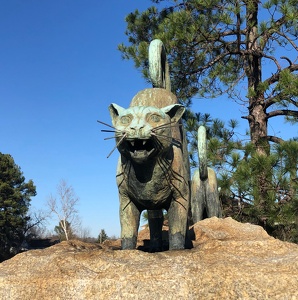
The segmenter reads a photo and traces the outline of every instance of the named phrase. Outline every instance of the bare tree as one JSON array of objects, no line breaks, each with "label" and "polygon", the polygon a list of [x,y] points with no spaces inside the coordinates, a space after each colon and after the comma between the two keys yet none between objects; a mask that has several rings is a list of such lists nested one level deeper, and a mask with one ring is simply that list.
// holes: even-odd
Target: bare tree
[{"label": "bare tree", "polygon": [[43,210],[38,210],[40,211],[35,211],[30,213],[30,219],[25,229],[24,234],[27,237],[25,238],[39,237],[43,236],[45,233],[46,229],[45,227],[45,223],[49,217],[49,213]]},{"label": "bare tree", "polygon": [[58,199],[52,195],[49,197],[47,204],[53,214],[54,213],[58,218],[59,223],[65,235],[66,240],[70,240],[70,233],[74,230],[76,226],[80,224],[76,207],[80,199],[75,195],[74,190],[72,186],[67,184],[66,180],[61,180],[57,187],[57,193]]},{"label": "bare tree", "polygon": [[90,229],[86,227],[79,226],[77,231],[77,235],[78,239],[83,240],[81,241],[87,242],[90,238],[91,234],[90,233]]}]

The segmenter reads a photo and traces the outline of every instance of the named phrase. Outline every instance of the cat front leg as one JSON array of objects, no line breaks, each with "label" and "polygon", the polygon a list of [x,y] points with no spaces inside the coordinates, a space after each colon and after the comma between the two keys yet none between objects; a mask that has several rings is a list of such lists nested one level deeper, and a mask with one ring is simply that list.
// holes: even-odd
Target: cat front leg
[{"label": "cat front leg", "polygon": [[189,206],[189,202],[185,200],[187,199],[181,197],[173,200],[168,211],[169,225],[169,250],[184,249],[186,240],[187,220]]},{"label": "cat front leg", "polygon": [[138,231],[140,219],[140,212],[131,200],[126,196],[120,195],[120,213],[121,235],[122,242],[121,243],[121,247],[123,250],[128,249],[135,249],[136,247]]},{"label": "cat front leg", "polygon": [[147,210],[148,212],[148,220],[150,232],[150,252],[158,252],[163,250],[162,232],[162,228],[164,219],[163,212],[162,210]]}]

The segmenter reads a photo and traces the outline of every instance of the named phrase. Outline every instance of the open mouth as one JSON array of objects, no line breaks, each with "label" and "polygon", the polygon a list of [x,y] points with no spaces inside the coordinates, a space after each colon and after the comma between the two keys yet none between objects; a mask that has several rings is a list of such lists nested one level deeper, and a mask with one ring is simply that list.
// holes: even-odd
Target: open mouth
[{"label": "open mouth", "polygon": [[136,160],[143,160],[147,158],[153,153],[155,149],[153,141],[150,139],[135,139],[131,140],[128,140],[126,141],[128,149],[132,158]]}]

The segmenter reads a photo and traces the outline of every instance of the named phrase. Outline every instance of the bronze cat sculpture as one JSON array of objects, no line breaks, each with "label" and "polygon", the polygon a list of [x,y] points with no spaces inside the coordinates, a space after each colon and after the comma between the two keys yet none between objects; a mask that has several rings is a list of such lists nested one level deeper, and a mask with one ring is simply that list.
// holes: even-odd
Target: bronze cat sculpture
[{"label": "bronze cat sculpture", "polygon": [[218,197],[216,177],[214,171],[207,167],[207,159],[205,145],[205,134],[198,145],[203,145],[199,151],[201,166],[196,172],[190,185],[190,171],[186,138],[181,119],[185,109],[179,104],[175,95],[171,92],[169,70],[164,46],[160,40],[153,40],[149,47],[149,72],[153,86],[138,93],[132,100],[129,108],[125,109],[116,104],[110,104],[109,109],[115,131],[116,145],[120,153],[116,176],[120,201],[120,214],[122,249],[134,249],[136,245],[141,212],[147,209],[149,222],[151,251],[163,251],[162,239],[163,209],[167,210],[169,226],[169,249],[184,249],[188,218],[196,222],[202,219],[206,210],[208,218],[214,215],[221,216],[220,205]]},{"label": "bronze cat sculpture", "polygon": [[193,224],[207,217],[222,217],[222,211],[220,202],[219,197],[216,174],[214,170],[207,166],[207,150],[206,133],[206,129],[203,125],[198,128],[198,148],[199,164],[199,168],[194,171],[191,183],[191,202],[192,218]]},{"label": "bronze cat sculpture", "polygon": [[189,209],[189,172],[184,163],[187,158],[187,149],[184,144],[183,130],[180,125],[180,119],[185,111],[184,107],[177,103],[175,95],[165,89],[155,88],[141,91],[134,98],[129,108],[125,109],[113,103],[109,107],[113,125],[116,131],[116,140],[120,154],[116,175],[120,201],[120,214],[122,249],[134,249],[136,246],[140,215],[143,210],[148,210],[148,217],[150,232],[151,251],[162,251],[162,240],[161,236],[163,219],[162,209],[168,210],[169,230],[169,249],[184,249],[188,213]]}]

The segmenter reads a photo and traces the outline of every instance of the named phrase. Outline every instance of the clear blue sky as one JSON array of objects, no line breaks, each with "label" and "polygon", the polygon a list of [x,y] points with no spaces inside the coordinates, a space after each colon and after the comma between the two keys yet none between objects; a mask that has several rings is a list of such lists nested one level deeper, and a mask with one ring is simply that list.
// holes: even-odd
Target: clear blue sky
[{"label": "clear blue sky", "polygon": [[[110,118],[107,107],[112,101],[125,107],[129,105],[131,98],[140,90],[148,86],[139,71],[135,69],[132,62],[123,61],[117,47],[119,43],[128,41],[124,33],[126,28],[125,16],[136,9],[143,10],[153,3],[148,0],[105,1],[97,0],[11,0],[0,2],[0,114],[0,152],[10,154],[21,168],[27,180],[32,179],[37,187],[37,196],[32,198],[32,210],[45,209],[46,202],[50,194],[55,194],[57,185],[62,178],[72,185],[80,200],[78,208],[83,227],[89,229],[92,236],[97,236],[100,230],[105,229],[108,235],[120,236],[120,229],[118,213],[118,195],[115,180],[115,172],[118,155],[116,150],[108,160],[107,155],[114,146],[114,140],[104,141],[106,134],[100,132],[104,127],[95,121],[100,120],[110,124]],[[227,120],[241,116],[240,107],[230,100],[214,101],[195,100],[194,110]],[[47,225],[51,231],[58,222],[54,217]]]}]

